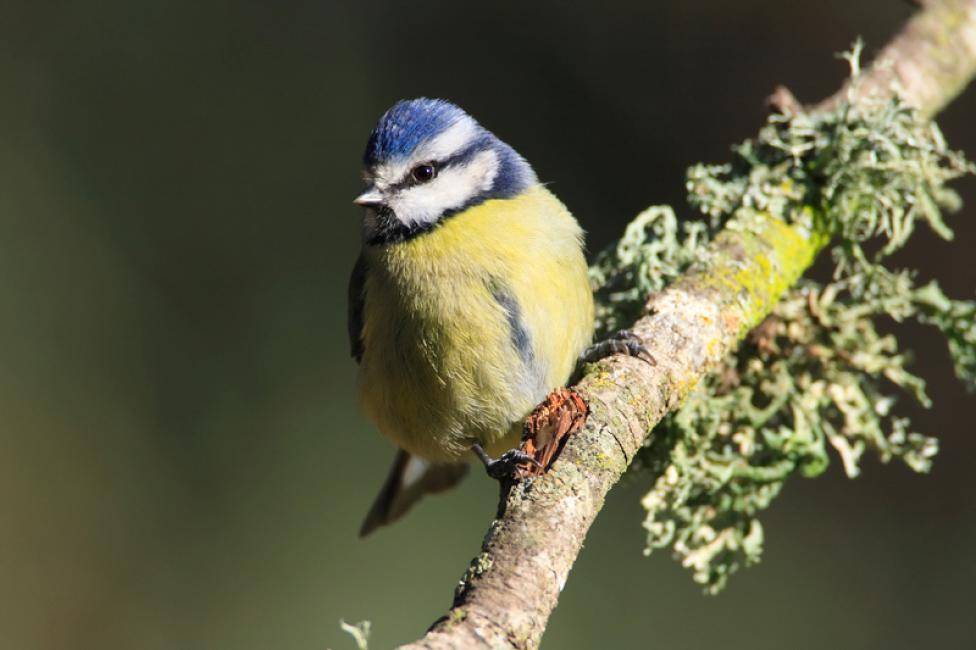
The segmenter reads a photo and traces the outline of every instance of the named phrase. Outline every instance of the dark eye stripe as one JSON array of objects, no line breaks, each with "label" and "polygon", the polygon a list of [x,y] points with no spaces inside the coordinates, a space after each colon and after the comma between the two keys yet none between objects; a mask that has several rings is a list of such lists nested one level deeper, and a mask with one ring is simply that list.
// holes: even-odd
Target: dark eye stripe
[{"label": "dark eye stripe", "polygon": [[[432,160],[422,164],[427,164],[435,167],[438,174],[448,168],[461,165],[467,162],[477,153],[485,149],[481,141],[475,141],[454,154],[442,160]],[[417,166],[415,165],[409,169],[401,180],[390,186],[390,190],[397,191],[409,188],[424,183],[414,178],[413,173]]]},{"label": "dark eye stripe", "polygon": [[[414,171],[419,167],[415,165],[408,170],[402,179],[390,186],[388,191],[397,192],[414,186],[423,184],[430,181],[424,181],[418,180],[414,175]],[[439,170],[443,169],[443,164],[435,161],[428,163],[424,163]]]}]

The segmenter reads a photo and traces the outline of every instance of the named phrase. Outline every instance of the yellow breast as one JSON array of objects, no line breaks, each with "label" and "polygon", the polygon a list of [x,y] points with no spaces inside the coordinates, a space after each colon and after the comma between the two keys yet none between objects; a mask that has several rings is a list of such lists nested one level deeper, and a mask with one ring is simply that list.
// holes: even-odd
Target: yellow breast
[{"label": "yellow breast", "polygon": [[592,336],[593,308],[579,226],[560,201],[540,185],[515,198],[488,201],[451,217],[432,231],[401,243],[365,249],[367,268],[363,332],[364,351],[359,374],[359,395],[364,410],[384,434],[411,453],[434,460],[465,459],[471,443],[477,440],[494,452],[515,445],[523,416],[550,390],[565,383],[577,358]]}]

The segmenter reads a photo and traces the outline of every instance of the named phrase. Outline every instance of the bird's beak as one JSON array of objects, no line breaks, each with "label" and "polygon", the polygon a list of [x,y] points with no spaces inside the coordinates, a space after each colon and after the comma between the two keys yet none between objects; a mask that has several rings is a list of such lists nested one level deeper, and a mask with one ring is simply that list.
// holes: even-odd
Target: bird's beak
[{"label": "bird's beak", "polygon": [[357,205],[365,207],[376,207],[383,204],[383,195],[374,187],[370,187],[353,201]]}]

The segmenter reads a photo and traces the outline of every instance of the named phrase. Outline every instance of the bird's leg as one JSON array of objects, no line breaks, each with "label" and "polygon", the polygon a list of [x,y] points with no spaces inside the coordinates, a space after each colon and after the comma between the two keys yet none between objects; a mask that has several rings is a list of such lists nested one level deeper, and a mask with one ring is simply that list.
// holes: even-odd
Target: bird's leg
[{"label": "bird's leg", "polygon": [[579,364],[592,363],[615,354],[622,354],[634,357],[652,365],[656,365],[656,360],[644,346],[642,341],[633,331],[624,329],[617,332],[606,339],[590,346],[583,351],[579,358]]},{"label": "bird's leg", "polygon": [[471,448],[477,457],[482,461],[489,476],[500,481],[512,477],[516,472],[518,465],[529,463],[537,466],[541,466],[534,458],[517,448],[509,450],[496,459],[491,458],[479,443],[475,442]]}]

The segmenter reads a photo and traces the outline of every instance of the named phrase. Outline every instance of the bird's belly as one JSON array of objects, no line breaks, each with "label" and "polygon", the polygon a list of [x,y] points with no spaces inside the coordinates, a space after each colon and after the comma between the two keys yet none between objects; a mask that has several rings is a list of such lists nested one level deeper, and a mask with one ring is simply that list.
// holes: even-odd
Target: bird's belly
[{"label": "bird's belly", "polygon": [[482,281],[442,283],[438,292],[423,289],[409,293],[410,301],[375,289],[366,309],[369,318],[364,329],[364,354],[359,373],[359,396],[364,411],[375,421],[380,431],[410,453],[433,460],[448,461],[465,460],[472,443],[477,441],[493,452],[515,446],[521,427],[521,420],[548,390],[537,368],[528,367],[512,341],[510,325],[503,309]]}]

